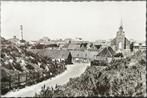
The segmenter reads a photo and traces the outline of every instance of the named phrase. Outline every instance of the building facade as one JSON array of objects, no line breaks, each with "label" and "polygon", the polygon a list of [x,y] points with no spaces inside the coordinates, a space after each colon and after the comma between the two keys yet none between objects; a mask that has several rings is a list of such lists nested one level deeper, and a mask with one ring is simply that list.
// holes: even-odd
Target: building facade
[{"label": "building facade", "polygon": [[125,50],[130,49],[130,42],[125,36],[125,31],[124,33],[123,28],[122,24],[119,28],[119,30],[116,35],[116,36],[111,42],[111,47],[116,51],[121,51]]}]

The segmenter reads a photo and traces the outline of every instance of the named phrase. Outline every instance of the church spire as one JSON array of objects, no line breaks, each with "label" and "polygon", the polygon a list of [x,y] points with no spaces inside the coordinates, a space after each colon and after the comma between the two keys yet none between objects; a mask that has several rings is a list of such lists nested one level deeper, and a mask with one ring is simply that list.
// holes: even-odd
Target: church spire
[{"label": "church spire", "polygon": [[120,24],[123,28],[123,23],[122,18],[121,16],[121,24]]},{"label": "church spire", "polygon": [[119,29],[121,31],[123,31],[123,24],[122,19],[121,17],[121,21]]}]

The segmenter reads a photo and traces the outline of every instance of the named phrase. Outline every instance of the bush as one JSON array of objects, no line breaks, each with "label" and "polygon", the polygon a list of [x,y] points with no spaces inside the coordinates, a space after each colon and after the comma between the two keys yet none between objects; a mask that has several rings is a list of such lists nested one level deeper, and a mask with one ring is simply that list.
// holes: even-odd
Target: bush
[{"label": "bush", "polygon": [[91,61],[91,66],[95,65],[96,66],[107,66],[108,64],[107,65],[106,61],[94,60],[95,61]]},{"label": "bush", "polygon": [[140,59],[142,60],[139,60],[139,63],[142,65],[146,65],[146,61],[144,59]]},{"label": "bush", "polygon": [[35,69],[34,68],[31,64],[27,64],[26,67],[27,68],[31,70]]},{"label": "bush", "polygon": [[2,66],[9,70],[13,70],[13,68],[12,64],[8,63],[10,64],[5,65],[7,64],[3,64]]},{"label": "bush", "polygon": [[1,58],[4,58],[5,56],[5,54],[3,53],[1,53]]},{"label": "bush", "polygon": [[23,71],[21,65],[18,63],[16,63],[12,65],[16,68],[14,69],[16,69],[20,71]]},{"label": "bush", "polygon": [[53,95],[53,89],[50,88],[45,86],[45,84],[42,88],[41,86],[41,90],[39,94],[35,94],[35,97],[52,97]]}]

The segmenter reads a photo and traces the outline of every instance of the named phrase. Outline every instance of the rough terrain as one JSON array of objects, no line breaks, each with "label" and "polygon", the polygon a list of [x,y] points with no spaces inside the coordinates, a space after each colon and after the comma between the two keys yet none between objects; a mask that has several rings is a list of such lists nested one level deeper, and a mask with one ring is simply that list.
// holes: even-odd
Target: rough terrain
[{"label": "rough terrain", "polygon": [[146,95],[146,51],[140,52],[142,51],[137,52],[137,53],[130,57],[124,58],[126,59],[115,60],[111,62],[108,66],[92,66],[88,67],[84,73],[79,77],[70,79],[70,80],[66,85],[62,86],[57,86],[56,89],[52,89],[48,87],[42,87],[42,91],[40,93],[35,95],[35,96],[42,97],[60,97],[58,96],[64,97],[62,96],[70,97],[85,96],[83,97],[90,96],[116,96],[137,97],[145,97]]}]

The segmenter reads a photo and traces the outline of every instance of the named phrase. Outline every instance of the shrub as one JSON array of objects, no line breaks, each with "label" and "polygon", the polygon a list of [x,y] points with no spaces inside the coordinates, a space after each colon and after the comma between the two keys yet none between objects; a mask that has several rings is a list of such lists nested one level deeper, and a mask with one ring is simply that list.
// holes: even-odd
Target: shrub
[{"label": "shrub", "polygon": [[5,54],[3,53],[1,53],[1,58],[4,58],[5,56]]},{"label": "shrub", "polygon": [[27,64],[26,67],[27,68],[31,70],[35,69],[34,68],[31,64]]},{"label": "shrub", "polygon": [[139,60],[139,63],[142,65],[146,65],[146,61],[144,59],[140,59],[142,60]]},{"label": "shrub", "polygon": [[16,63],[12,65],[16,68],[14,69],[16,69],[20,71],[24,71],[23,70],[20,64],[18,63]]},{"label": "shrub", "polygon": [[41,90],[39,94],[35,94],[35,97],[52,97],[53,95],[53,89],[50,88],[45,86],[45,84],[42,88],[41,86]]}]

